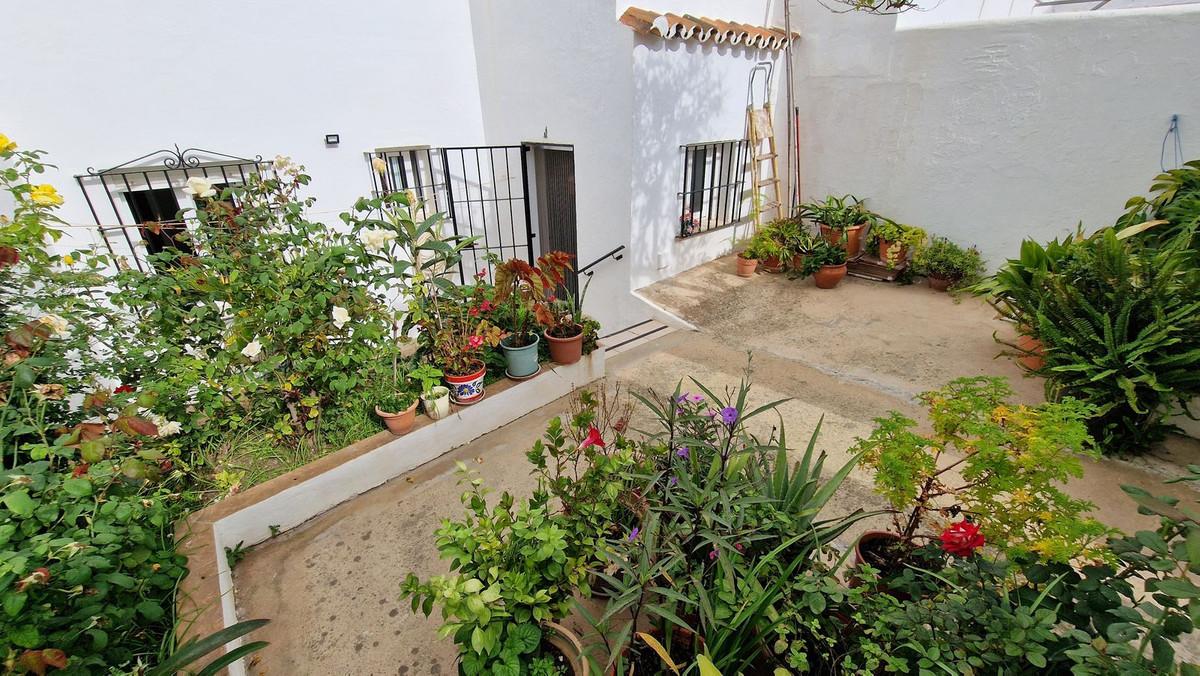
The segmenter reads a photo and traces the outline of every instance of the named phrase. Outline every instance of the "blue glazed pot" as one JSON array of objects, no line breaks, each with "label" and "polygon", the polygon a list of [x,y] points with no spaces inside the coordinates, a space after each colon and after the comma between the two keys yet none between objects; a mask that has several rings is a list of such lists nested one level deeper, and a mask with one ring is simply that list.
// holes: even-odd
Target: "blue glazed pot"
[{"label": "blue glazed pot", "polygon": [[539,370],[538,359],[538,349],[539,339],[537,334],[529,334],[535,339],[530,344],[522,347],[512,348],[507,345],[508,337],[502,340],[500,345],[506,359],[506,370],[509,377],[520,379],[534,375]]}]

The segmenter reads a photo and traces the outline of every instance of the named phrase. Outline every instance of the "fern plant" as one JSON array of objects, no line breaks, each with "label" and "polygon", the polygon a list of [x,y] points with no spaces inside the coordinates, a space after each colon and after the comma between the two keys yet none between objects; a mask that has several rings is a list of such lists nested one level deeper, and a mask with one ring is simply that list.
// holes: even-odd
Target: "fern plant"
[{"label": "fern plant", "polygon": [[1078,236],[1044,246],[1028,241],[1023,243],[1021,258],[1010,262],[993,278],[976,288],[992,295],[994,306],[1043,342],[1048,395],[1053,398],[1074,397],[1091,403],[1097,410],[1088,427],[1101,449],[1109,453],[1140,452],[1172,430],[1167,418],[1176,413],[1190,414],[1187,404],[1200,393],[1200,275],[1192,249],[1196,224],[1190,224],[1165,241],[1136,230],[1108,228],[1088,237]]}]

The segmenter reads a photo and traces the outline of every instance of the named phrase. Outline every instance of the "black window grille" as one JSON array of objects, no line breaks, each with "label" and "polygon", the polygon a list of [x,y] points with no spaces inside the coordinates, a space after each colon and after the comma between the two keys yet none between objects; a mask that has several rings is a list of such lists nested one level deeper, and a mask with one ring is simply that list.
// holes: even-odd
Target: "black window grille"
[{"label": "black window grille", "polygon": [[104,170],[90,169],[76,178],[107,250],[120,261],[131,262],[140,270],[149,271],[147,256],[171,247],[194,254],[195,240],[185,235],[190,229],[187,219],[180,219],[180,208],[191,204],[180,204],[179,197],[189,178],[202,177],[210,181],[216,189],[246,183],[248,176],[270,170],[261,157],[243,158],[196,148],[180,149],[177,145],[172,149],[161,149]]},{"label": "black window grille", "polygon": [[680,202],[679,237],[683,238],[740,223],[746,211],[744,195],[749,156],[748,140],[736,139],[683,145],[682,189],[678,195]]},{"label": "black window grille", "polygon": [[[453,147],[433,148],[418,146],[379,149],[370,154],[373,194],[379,195],[395,190],[413,190],[424,205],[417,215],[424,218],[439,212],[445,216],[442,234],[477,237],[475,244],[465,250],[456,271],[459,280],[464,283],[481,271],[487,281],[492,281],[492,270],[486,256],[493,253],[502,259],[519,258],[532,262],[535,257],[535,240],[526,189],[528,185],[527,148],[520,145],[503,146]],[[374,160],[382,160],[380,167]]]}]

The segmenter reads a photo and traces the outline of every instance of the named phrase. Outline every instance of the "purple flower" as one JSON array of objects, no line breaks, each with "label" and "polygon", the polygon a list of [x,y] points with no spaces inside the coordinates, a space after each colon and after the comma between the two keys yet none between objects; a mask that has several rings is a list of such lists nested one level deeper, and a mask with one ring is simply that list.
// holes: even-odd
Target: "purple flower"
[{"label": "purple flower", "polygon": [[714,547],[710,552],[708,556],[709,560],[715,560],[718,556],[718,550]]},{"label": "purple flower", "polygon": [[668,485],[669,487],[673,487],[678,484],[678,479],[676,476],[672,476],[669,478]]},{"label": "purple flower", "polygon": [[731,427],[738,421],[739,413],[737,409],[733,407],[725,407],[720,412],[721,419],[726,425]]},{"label": "purple flower", "polygon": [[688,459],[690,454],[690,449],[685,446],[679,448],[675,451],[675,455],[681,458]]},{"label": "purple flower", "polygon": [[640,532],[640,527],[634,527],[630,532],[626,540],[631,542],[637,538]]},{"label": "purple flower", "polygon": [[676,403],[682,404],[688,402],[690,393],[685,392],[685,393],[679,395],[676,399]]},{"label": "purple flower", "polygon": [[698,404],[703,402],[705,398],[701,395],[697,394],[695,395],[691,395],[688,400],[692,403]]}]

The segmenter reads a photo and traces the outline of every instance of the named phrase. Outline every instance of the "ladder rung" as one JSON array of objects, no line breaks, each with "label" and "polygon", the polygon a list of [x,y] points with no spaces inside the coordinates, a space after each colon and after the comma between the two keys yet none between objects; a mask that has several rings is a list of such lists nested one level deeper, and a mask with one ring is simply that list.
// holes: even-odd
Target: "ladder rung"
[{"label": "ladder rung", "polygon": [[755,187],[761,187],[767,185],[779,183],[777,178],[766,178],[755,182]]},{"label": "ladder rung", "polygon": [[770,209],[775,208],[780,206],[780,202],[776,201],[775,202],[771,202],[761,205],[760,211],[765,211]]},{"label": "ladder rung", "polygon": [[770,159],[774,159],[777,157],[777,153],[772,152],[761,156],[757,155],[753,158],[757,161],[762,161]]}]

